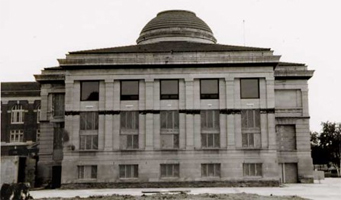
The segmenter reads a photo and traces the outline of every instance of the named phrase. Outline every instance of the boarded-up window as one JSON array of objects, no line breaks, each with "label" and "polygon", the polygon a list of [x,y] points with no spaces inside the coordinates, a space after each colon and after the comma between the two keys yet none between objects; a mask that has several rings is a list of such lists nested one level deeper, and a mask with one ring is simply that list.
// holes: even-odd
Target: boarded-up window
[{"label": "boarded-up window", "polygon": [[262,164],[260,163],[244,163],[243,166],[243,175],[246,176],[262,176]]},{"label": "boarded-up window", "polygon": [[160,80],[160,99],[179,99],[179,87],[178,80]]},{"label": "boarded-up window", "polygon": [[255,78],[249,78],[245,79],[240,79],[240,91],[241,99],[258,99],[259,97],[259,79]]},{"label": "boarded-up window", "polygon": [[260,111],[258,110],[243,110],[241,111],[242,129],[242,146],[245,147],[259,148],[261,143],[260,126]]},{"label": "boarded-up window", "polygon": [[138,178],[138,165],[119,165],[119,177],[122,178]]},{"label": "boarded-up window", "polygon": [[277,126],[276,127],[277,138],[278,150],[281,151],[291,151],[296,150],[296,130],[295,125],[279,125]]},{"label": "boarded-up window", "polygon": [[62,118],[64,117],[65,107],[65,95],[60,93],[54,93],[52,97],[52,104],[53,116],[56,118]]},{"label": "boarded-up window", "polygon": [[11,123],[14,124],[20,124],[24,123],[24,112],[25,112],[22,106],[23,105],[17,104],[12,107],[11,114]]},{"label": "boarded-up window", "polygon": [[219,123],[220,119],[219,118],[219,111],[217,110],[202,110],[201,113],[201,138],[202,148],[216,148],[220,147],[220,128]]},{"label": "boarded-up window", "polygon": [[298,108],[302,107],[302,97],[301,90],[291,89],[287,89],[285,90],[275,90],[275,107],[278,108]]},{"label": "boarded-up window", "polygon": [[200,81],[200,98],[203,99],[219,99],[219,80],[217,79],[203,79],[201,80]]},{"label": "boarded-up window", "polygon": [[97,166],[95,165],[83,165],[81,166],[77,166],[78,168],[78,179],[97,179]]},{"label": "boarded-up window", "polygon": [[99,99],[99,81],[82,81],[81,84],[81,101],[98,101]]},{"label": "boarded-up window", "polygon": [[125,81],[121,81],[121,100],[139,100],[139,82],[138,80],[134,81],[127,80]]},{"label": "boarded-up window", "polygon": [[121,124],[120,131],[120,145],[121,149],[138,149],[138,145],[139,141],[138,139],[139,119],[139,113],[136,111],[122,111],[120,114],[120,126]]},{"label": "boarded-up window", "polygon": [[178,148],[179,146],[179,112],[177,111],[161,111],[160,114],[160,121],[161,131],[160,129],[161,137],[161,148],[166,149],[171,149]]},{"label": "boarded-up window", "polygon": [[98,112],[83,112],[81,113],[80,114],[80,149],[98,149]]},{"label": "boarded-up window", "polygon": [[179,177],[179,164],[161,164],[160,166],[161,172],[161,176],[162,178],[173,177]]},{"label": "boarded-up window", "polygon": [[221,175],[221,165],[219,164],[214,164],[211,163],[207,164],[202,164],[201,167],[201,173],[202,177],[220,177]]}]

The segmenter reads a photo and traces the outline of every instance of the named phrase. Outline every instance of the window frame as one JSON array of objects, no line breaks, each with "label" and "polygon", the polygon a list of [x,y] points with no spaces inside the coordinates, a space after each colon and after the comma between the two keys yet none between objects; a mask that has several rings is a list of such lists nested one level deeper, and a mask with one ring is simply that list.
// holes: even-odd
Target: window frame
[{"label": "window frame", "polygon": [[[220,97],[219,84],[219,80],[218,78],[216,79],[200,79],[200,98],[201,100],[214,99],[219,99]],[[203,81],[207,81],[209,80],[216,80],[217,84],[217,93],[203,93],[202,88],[203,88],[202,86],[203,82],[202,84]]]},{"label": "window frame", "polygon": [[[100,81],[98,80],[86,80],[84,81],[80,81],[80,101],[99,101],[100,91]],[[90,98],[83,99],[83,83],[92,83],[90,82],[95,83],[97,83],[98,86],[97,89],[98,90],[97,95],[95,99],[88,99]],[[91,93],[87,96],[89,97]]]},{"label": "window frame", "polygon": [[[81,112],[80,115],[79,142],[79,149],[82,150],[98,150],[99,140],[98,141],[99,119],[99,113],[95,111],[89,111],[85,112]],[[82,114],[90,114],[94,115],[95,119],[91,119],[90,121],[92,122],[86,122],[89,123],[94,123],[94,125],[92,125],[89,127],[86,126],[88,125],[82,125]],[[90,141],[90,148],[87,148],[89,143]]]},{"label": "window frame", "polygon": [[[138,150],[139,148],[139,126],[140,128],[139,121],[139,112],[137,111],[121,111],[120,114],[120,149],[123,150]],[[131,124],[131,128],[129,127],[127,122],[134,121],[135,123],[136,124]],[[131,117],[134,116],[135,120],[129,119],[128,113]],[[124,117],[126,118],[126,122],[122,121]],[[124,127],[121,125],[125,124],[126,126]],[[124,114],[125,112],[125,116],[122,116]],[[124,141],[126,142],[124,145]]]},{"label": "window frame", "polygon": [[[263,163],[243,163],[243,169],[242,167],[243,172],[243,176],[246,177],[262,177],[263,175]],[[253,170],[255,171],[252,171]]]},{"label": "window frame", "polygon": [[21,104],[16,104],[12,106],[11,111],[11,124],[24,124],[25,110],[24,108],[23,110],[23,105]]},{"label": "window frame", "polygon": [[[16,129],[14,130],[10,130],[10,135],[9,142],[11,143],[24,142],[24,131],[21,129]],[[17,137],[18,139],[18,140],[16,139]]]},{"label": "window frame", "polygon": [[[241,111],[241,144],[242,148],[252,148],[256,149],[261,148],[261,114],[259,109],[245,109]],[[244,122],[243,119],[249,120],[247,119],[251,118],[249,116],[252,111],[252,122],[247,122],[249,121]],[[257,114],[258,116],[258,120],[260,121],[257,121]],[[244,113],[246,115],[243,117]],[[250,127],[250,124],[254,124],[252,125]]]},{"label": "window frame", "polygon": [[[221,178],[221,163],[202,163],[201,166],[201,177],[206,178]],[[215,175],[211,176],[210,174],[212,173],[209,173],[210,167],[213,167],[213,174]]]},{"label": "window frame", "polygon": [[[139,100],[140,88],[139,90],[140,85],[140,81],[138,80],[120,80],[120,101],[137,101]],[[123,86],[124,81],[125,82],[137,82],[137,94],[133,94],[125,95],[122,94],[123,88],[122,90]]]},{"label": "window frame", "polygon": [[[80,180],[96,180],[98,176],[98,166],[96,165],[77,165],[77,178]],[[94,168],[96,172],[94,175]]]},{"label": "window frame", "polygon": [[[220,111],[218,110],[201,110],[200,115],[201,136],[201,147],[204,149],[216,149],[220,148]],[[212,146],[209,144],[210,138],[211,137],[213,143]],[[209,125],[207,124],[212,124],[212,126],[210,127],[204,125]],[[212,119],[212,122],[207,121],[210,119]],[[204,122],[203,123],[204,118],[206,121]],[[210,118],[209,114],[210,115],[212,116]]]},{"label": "window frame", "polygon": [[[240,99],[259,99],[260,97],[260,79],[258,78],[240,78]],[[257,80],[257,96],[248,97],[244,97],[243,95],[242,82],[244,80]]]},{"label": "window frame", "polygon": [[[139,177],[139,168],[138,164],[119,164],[119,178],[122,179],[138,179]],[[122,168],[124,168],[124,178],[122,175]],[[130,170],[130,174],[127,172]],[[130,169],[128,169],[129,167]]]},{"label": "window frame", "polygon": [[[160,178],[164,179],[173,178],[179,178],[180,176],[180,164],[178,163],[170,164],[172,163],[168,163],[166,164],[160,164]],[[166,173],[163,173],[164,172]]]},{"label": "window frame", "polygon": [[[160,79],[160,100],[179,100],[179,79]],[[164,85],[161,83],[165,81],[176,81],[177,83],[177,94],[163,94],[162,91],[162,87],[163,89],[162,85]]]},{"label": "window frame", "polygon": [[[180,114],[178,110],[161,110],[160,113],[160,137],[161,149],[178,149],[179,147],[179,140],[180,120]],[[171,137],[172,143],[172,147],[167,147],[168,145],[164,146],[164,141],[168,139],[167,138]],[[163,118],[164,115],[166,118],[166,127],[163,127],[163,122],[162,124]],[[171,115],[172,120],[171,121],[172,123],[167,123],[168,119]],[[168,127],[169,124],[171,124],[172,129]]]}]

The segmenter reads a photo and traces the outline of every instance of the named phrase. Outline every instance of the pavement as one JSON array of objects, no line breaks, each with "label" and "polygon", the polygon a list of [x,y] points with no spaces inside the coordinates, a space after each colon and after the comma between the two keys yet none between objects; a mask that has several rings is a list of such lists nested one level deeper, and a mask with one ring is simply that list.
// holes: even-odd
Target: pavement
[{"label": "pavement", "polygon": [[36,199],[39,198],[50,198],[54,197],[71,198],[76,196],[83,197],[118,194],[119,195],[126,195],[141,196],[143,191],[176,191],[183,190],[190,191],[189,194],[200,194],[207,193],[218,194],[241,193],[243,192],[257,194],[265,196],[273,195],[280,196],[298,196],[310,199],[317,200],[341,200],[341,178],[327,178],[323,180],[317,181],[313,184],[285,184],[280,187],[228,187],[220,188],[222,187],[206,188],[140,188],[118,189],[90,189],[68,190],[57,189],[51,190],[42,190],[30,191],[31,196]]}]

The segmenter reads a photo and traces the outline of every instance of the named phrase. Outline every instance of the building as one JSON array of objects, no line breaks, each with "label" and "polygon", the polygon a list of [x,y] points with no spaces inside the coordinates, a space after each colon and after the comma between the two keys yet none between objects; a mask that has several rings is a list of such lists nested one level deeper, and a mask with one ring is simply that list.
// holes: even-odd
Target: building
[{"label": "building", "polygon": [[[192,184],[210,186],[216,185],[227,186],[232,184],[261,185],[277,185],[281,182],[313,182],[312,161],[310,151],[308,92],[307,80],[312,77],[313,71],[303,64],[280,62],[280,56],[274,55],[272,49],[218,44],[209,26],[192,12],[179,10],[161,12],[145,26],[141,32],[136,45],[71,52],[63,59],[59,59],[59,67],[44,68],[41,74],[34,76],[41,85],[41,138],[39,167],[45,180],[60,180],[64,188],[76,184],[96,185],[98,183],[119,186],[123,185],[153,187],[188,185]],[[53,141],[64,141],[53,146]]]},{"label": "building", "polygon": [[40,85],[36,82],[3,82],[1,85],[1,167],[1,183],[24,182],[30,182],[33,186],[35,183],[35,178],[39,139],[40,137],[39,121],[40,111]]}]

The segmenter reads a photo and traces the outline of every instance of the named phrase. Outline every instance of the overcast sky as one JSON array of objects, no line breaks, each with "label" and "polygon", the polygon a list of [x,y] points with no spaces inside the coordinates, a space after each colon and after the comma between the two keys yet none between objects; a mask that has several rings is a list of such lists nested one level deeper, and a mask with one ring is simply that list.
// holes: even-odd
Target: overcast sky
[{"label": "overcast sky", "polygon": [[241,45],[271,48],[276,55],[281,55],[281,61],[303,63],[307,64],[309,69],[315,70],[314,77],[309,80],[310,127],[312,131],[321,131],[321,121],[341,122],[341,76],[340,52],[341,40],[341,2],[329,0],[321,1],[313,0],[205,0],[77,0],[0,0],[0,52],[1,82],[22,81],[34,81],[33,74],[39,74],[44,67],[58,66],[56,58],[64,58],[69,51],[83,50],[136,44],[136,40],[145,24],[150,20],[155,17],[158,12],[171,9],[183,9],[192,11],[209,25],[220,44]]}]

